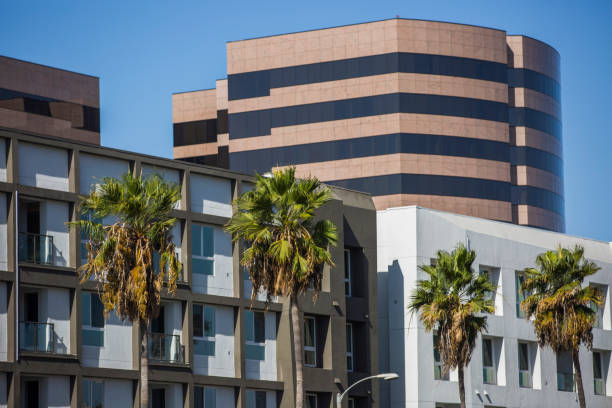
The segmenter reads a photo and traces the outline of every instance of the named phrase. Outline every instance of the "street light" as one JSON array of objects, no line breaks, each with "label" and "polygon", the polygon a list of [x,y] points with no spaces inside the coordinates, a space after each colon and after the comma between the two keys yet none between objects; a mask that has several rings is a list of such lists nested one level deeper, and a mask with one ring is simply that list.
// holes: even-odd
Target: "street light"
[{"label": "street light", "polygon": [[377,375],[366,377],[356,382],[350,386],[341,394],[337,394],[336,403],[337,401],[337,408],[340,408],[342,399],[348,392],[352,388],[358,384],[367,380],[372,379],[382,379],[386,381],[393,380],[399,378],[399,375],[395,373],[383,373]]}]

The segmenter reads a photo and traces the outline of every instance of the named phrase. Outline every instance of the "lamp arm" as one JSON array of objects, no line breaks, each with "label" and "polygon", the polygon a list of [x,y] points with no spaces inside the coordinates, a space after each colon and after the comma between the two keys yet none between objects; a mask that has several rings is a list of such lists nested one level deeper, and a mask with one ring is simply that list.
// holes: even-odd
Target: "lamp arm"
[{"label": "lamp arm", "polygon": [[341,402],[343,398],[348,392],[351,389],[357,385],[367,380],[377,378],[377,375],[372,376],[366,377],[354,383],[345,390],[342,394],[338,394],[337,397],[337,402],[338,408],[339,408]]}]

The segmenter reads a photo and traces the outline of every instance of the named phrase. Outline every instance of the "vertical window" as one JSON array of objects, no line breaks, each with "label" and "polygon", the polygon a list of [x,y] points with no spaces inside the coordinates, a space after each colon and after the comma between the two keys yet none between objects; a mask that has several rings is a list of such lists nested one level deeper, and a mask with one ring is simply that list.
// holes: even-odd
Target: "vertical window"
[{"label": "vertical window", "polygon": [[306,394],[305,403],[305,408],[317,408],[318,404],[317,406],[318,402],[317,395],[313,393],[308,393]]},{"label": "vertical window", "polygon": [[266,391],[247,390],[246,397],[246,408],[266,408]]},{"label": "vertical window", "polygon": [[194,354],[209,356],[215,356],[215,337],[216,333],[215,328],[215,313],[216,309],[214,307],[194,304],[193,307],[193,326],[194,348]]},{"label": "vertical window", "polygon": [[496,384],[496,372],[494,360],[493,347],[493,343],[492,339],[488,338],[483,338],[482,342],[483,350],[483,383],[488,384]]},{"label": "vertical window", "polygon": [[351,279],[351,268],[350,249],[344,249],[344,274],[345,290],[345,294],[348,298],[352,296]]},{"label": "vertical window", "polygon": [[348,401],[348,408],[356,408],[356,402],[354,398],[349,398]]},{"label": "vertical window", "polygon": [[245,350],[246,358],[252,360],[265,360],[265,316],[264,312],[256,312],[248,310],[244,313],[245,319]]},{"label": "vertical window", "polygon": [[443,364],[442,364],[438,346],[439,337],[436,332],[433,336],[433,340],[434,362],[434,379],[448,381],[449,377],[448,372],[443,375]]},{"label": "vertical window", "polygon": [[192,226],[192,265],[193,273],[205,275],[214,275],[214,228],[209,226],[193,223]]},{"label": "vertical window", "polygon": [[[87,233],[83,228],[80,232],[81,237],[80,241],[81,241],[80,251],[81,261],[81,265],[87,264],[87,248],[86,246],[89,241],[89,237]],[[85,214],[81,214],[81,220],[90,221],[101,224],[103,223],[101,219],[93,217],[92,213],[89,212]]]},{"label": "vertical window", "polygon": [[530,347],[528,343],[524,342],[518,342],[519,366],[519,386],[523,388],[532,388],[532,382],[531,375],[532,369],[531,364]]},{"label": "vertical window", "polygon": [[570,352],[562,352],[556,354],[557,366],[557,375],[558,391],[567,391],[572,392],[574,389],[573,364],[572,356]]},{"label": "vertical window", "polygon": [[194,408],[216,408],[216,389],[211,387],[204,387],[196,386],[194,389]]},{"label": "vertical window", "polygon": [[598,305],[593,302],[591,305],[591,307],[596,314],[596,319],[595,323],[593,327],[600,329],[605,329],[604,323],[605,300],[607,293],[607,286],[603,285],[591,285],[599,290],[600,295],[603,297],[604,301],[602,304]]},{"label": "vertical window", "polygon": [[98,381],[90,379],[83,379],[83,406],[86,408],[103,408],[104,394],[104,385],[102,381]]},{"label": "vertical window", "polygon": [[82,337],[83,345],[89,346],[104,347],[104,314],[103,305],[98,294],[82,292]]},{"label": "vertical window", "polygon": [[354,370],[353,351],[353,326],[349,322],[346,326],[346,338],[347,344],[346,343],[347,366],[347,371],[351,372]]},{"label": "vertical window", "polygon": [[594,395],[606,395],[604,374],[602,353],[598,351],[593,351],[593,367],[594,389]]},{"label": "vertical window", "polygon": [[304,317],[304,366],[316,367],[316,321],[314,317]]},{"label": "vertical window", "polygon": [[525,300],[529,295],[529,294],[521,289],[522,285],[525,280],[525,275],[523,272],[517,271],[515,275],[516,291],[516,312],[518,318],[525,318],[525,314],[521,307],[521,302]]}]

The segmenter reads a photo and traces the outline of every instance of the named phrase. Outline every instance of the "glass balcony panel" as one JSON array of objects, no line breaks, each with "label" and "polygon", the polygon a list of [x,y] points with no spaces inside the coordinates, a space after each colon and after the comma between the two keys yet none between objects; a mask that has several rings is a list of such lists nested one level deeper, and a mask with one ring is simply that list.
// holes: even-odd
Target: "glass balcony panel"
[{"label": "glass balcony panel", "polygon": [[149,358],[153,360],[174,363],[184,363],[184,348],[180,342],[180,336],[160,333],[149,333]]},{"label": "glass balcony panel", "polygon": [[55,352],[54,347],[54,325],[49,323],[31,322],[20,322],[20,350],[29,351],[51,353]]},{"label": "glass balcony panel", "polygon": [[20,231],[18,239],[18,249],[19,261],[29,262],[39,264],[53,264],[53,236],[27,233],[21,233]]}]

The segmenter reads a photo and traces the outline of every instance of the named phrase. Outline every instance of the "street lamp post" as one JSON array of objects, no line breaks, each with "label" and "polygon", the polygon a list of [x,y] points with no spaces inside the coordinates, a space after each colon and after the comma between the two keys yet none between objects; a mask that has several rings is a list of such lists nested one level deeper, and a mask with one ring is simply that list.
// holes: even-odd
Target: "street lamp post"
[{"label": "street lamp post", "polygon": [[350,386],[342,393],[338,393],[336,399],[337,405],[336,403],[337,408],[340,408],[342,399],[348,392],[352,388],[362,382],[372,379],[382,379],[386,381],[393,380],[399,378],[399,375],[395,373],[383,373],[377,375],[366,377],[356,382]]}]

